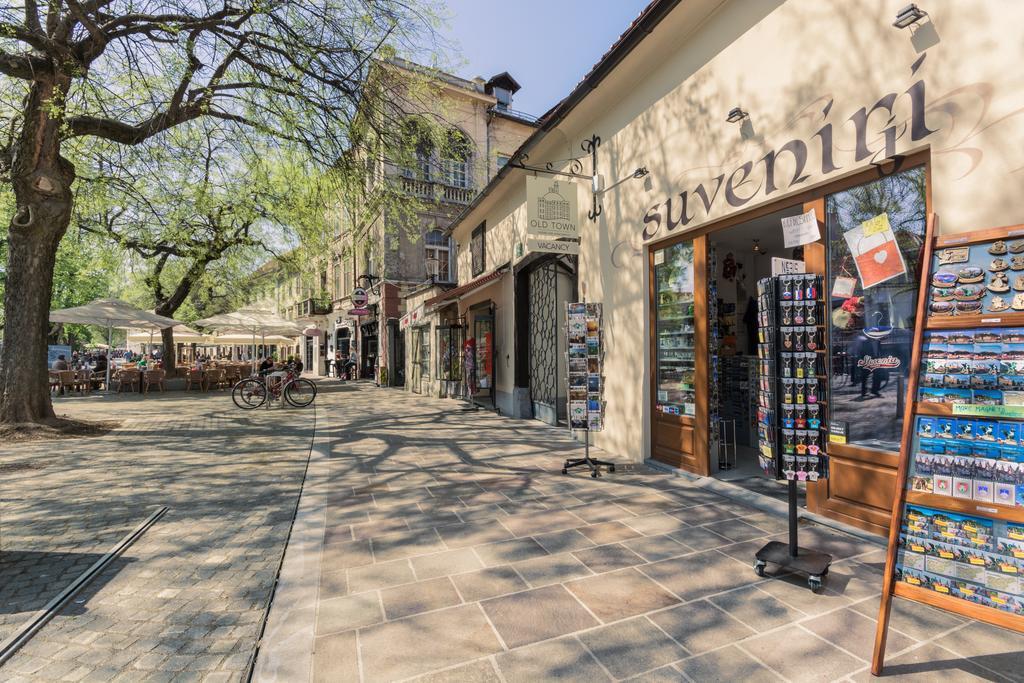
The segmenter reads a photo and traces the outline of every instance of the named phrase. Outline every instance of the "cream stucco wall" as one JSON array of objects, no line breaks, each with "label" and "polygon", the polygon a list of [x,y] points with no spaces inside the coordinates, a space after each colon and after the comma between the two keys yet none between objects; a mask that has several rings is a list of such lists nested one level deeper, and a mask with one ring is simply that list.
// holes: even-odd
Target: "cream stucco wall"
[{"label": "cream stucco wall", "polygon": [[[603,212],[597,222],[584,222],[580,261],[581,281],[589,300],[604,302],[607,346],[605,360],[606,430],[595,437],[597,445],[632,461],[647,455],[649,422],[647,273],[646,253],[652,243],[870,168],[872,159],[924,150],[930,154],[932,206],[943,234],[1024,223],[1024,203],[1018,200],[1024,153],[1023,43],[1018,27],[1024,24],[1024,3],[977,0],[933,0],[919,4],[930,16],[917,33],[890,25],[906,0],[695,0],[683,3],[570,114],[530,152],[531,164],[581,155],[579,142],[595,133],[601,137],[598,169],[609,186],[642,166],[651,172],[645,180],[629,180],[602,195]],[[499,226],[525,198],[521,174],[513,174],[459,229],[471,229],[485,216]],[[800,181],[794,184],[795,158],[782,147],[794,139],[789,149],[808,153]],[[738,105],[751,114],[745,125],[725,122],[727,112]],[[684,191],[688,217],[670,229],[666,200],[673,199],[672,218],[677,220]],[[773,191],[768,190],[765,157],[777,153]],[[857,116],[863,107],[862,155],[858,160]],[[702,186],[711,210],[706,210],[697,186]],[[832,169],[822,148],[831,152]]]}]

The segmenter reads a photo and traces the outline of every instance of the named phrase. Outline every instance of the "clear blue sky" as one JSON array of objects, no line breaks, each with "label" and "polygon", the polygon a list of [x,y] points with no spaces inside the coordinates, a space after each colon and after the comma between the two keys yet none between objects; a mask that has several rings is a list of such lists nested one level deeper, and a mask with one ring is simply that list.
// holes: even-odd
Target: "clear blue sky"
[{"label": "clear blue sky", "polygon": [[486,78],[507,70],[523,87],[514,97],[512,108],[538,116],[568,94],[649,2],[643,0],[445,0],[449,24],[443,31],[453,50],[450,60],[456,75],[468,78],[480,75]]}]

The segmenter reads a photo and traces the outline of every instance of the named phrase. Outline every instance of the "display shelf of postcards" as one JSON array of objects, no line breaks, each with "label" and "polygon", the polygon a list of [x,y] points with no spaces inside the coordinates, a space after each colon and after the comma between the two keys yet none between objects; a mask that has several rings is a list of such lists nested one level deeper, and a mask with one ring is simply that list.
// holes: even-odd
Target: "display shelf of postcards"
[{"label": "display shelf of postcards", "polygon": [[1006,241],[996,238],[981,243],[969,237],[957,245],[937,246],[932,255],[927,285],[927,316],[921,338],[917,399],[913,404],[913,432],[909,447],[905,497],[894,564],[894,593],[1021,630],[1024,621],[1002,622],[1008,617],[1024,617],[1024,240]]}]

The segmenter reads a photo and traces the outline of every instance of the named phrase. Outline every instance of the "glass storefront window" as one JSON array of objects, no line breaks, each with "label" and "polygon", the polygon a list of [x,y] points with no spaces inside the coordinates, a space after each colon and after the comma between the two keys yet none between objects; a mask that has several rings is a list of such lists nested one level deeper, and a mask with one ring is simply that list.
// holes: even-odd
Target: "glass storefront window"
[{"label": "glass storefront window", "polygon": [[463,328],[459,326],[438,326],[437,331],[437,344],[438,356],[437,379],[447,381],[461,381],[462,351]]},{"label": "glass storefront window", "polygon": [[694,379],[695,367],[694,268],[694,251],[692,242],[682,242],[654,252],[656,336],[656,410],[665,414],[694,416],[696,407]]},{"label": "glass storefront window", "polygon": [[916,311],[918,280],[926,226],[926,168],[918,166],[826,197],[826,221],[829,249],[829,290],[831,294],[830,383],[830,420],[847,423],[848,443],[898,452]]}]

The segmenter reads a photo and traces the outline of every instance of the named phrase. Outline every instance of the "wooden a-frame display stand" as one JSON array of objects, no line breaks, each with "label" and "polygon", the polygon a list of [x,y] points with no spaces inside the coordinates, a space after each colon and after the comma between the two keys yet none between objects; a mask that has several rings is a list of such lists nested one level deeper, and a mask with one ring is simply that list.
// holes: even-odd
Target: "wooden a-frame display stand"
[{"label": "wooden a-frame display stand", "polygon": [[[973,314],[929,317],[929,298],[934,269],[933,254],[936,250],[963,247],[983,248],[997,240],[1015,241],[1024,240],[1024,225],[1005,227],[943,237],[936,236],[937,217],[930,213],[927,222],[912,351],[902,429],[900,454],[880,607],[871,670],[874,675],[880,675],[883,667],[887,633],[893,596],[909,599],[980,621],[1024,633],[1024,617],[924,587],[897,580],[896,571],[902,522],[907,504],[918,505],[955,515],[965,515],[1024,525],[1024,507],[1002,505],[906,489],[913,456],[916,416],[951,416],[957,414],[950,403],[926,403],[918,400],[925,331],[1024,327],[1024,311],[978,312]],[[1004,417],[1000,418],[1021,421],[1024,417]],[[1010,290],[1007,300],[1018,292]]]}]

